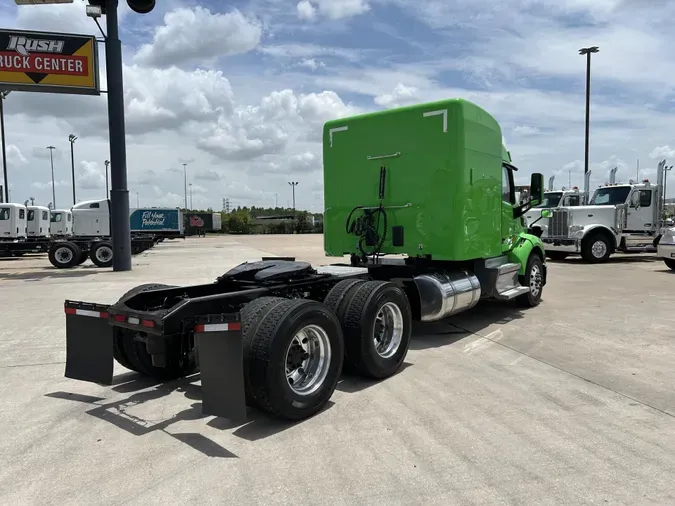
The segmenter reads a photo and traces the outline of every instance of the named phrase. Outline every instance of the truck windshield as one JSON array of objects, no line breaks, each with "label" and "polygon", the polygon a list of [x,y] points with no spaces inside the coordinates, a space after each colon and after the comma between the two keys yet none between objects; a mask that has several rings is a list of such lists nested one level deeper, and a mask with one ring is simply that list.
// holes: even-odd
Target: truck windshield
[{"label": "truck windshield", "polygon": [[545,192],[543,202],[539,205],[535,207],[539,208],[553,208],[558,206],[562,197],[562,192]]},{"label": "truck windshield", "polygon": [[606,187],[597,189],[594,194],[589,203],[591,205],[617,205],[624,204],[632,187],[626,186],[624,187]]},{"label": "truck windshield", "polygon": [[61,213],[52,213],[51,216],[51,220],[49,220],[53,223],[56,223],[61,221],[62,217]]},{"label": "truck windshield", "polygon": [[28,211],[27,220],[29,221],[33,221],[34,219],[34,214],[35,214],[34,210],[30,210]]}]

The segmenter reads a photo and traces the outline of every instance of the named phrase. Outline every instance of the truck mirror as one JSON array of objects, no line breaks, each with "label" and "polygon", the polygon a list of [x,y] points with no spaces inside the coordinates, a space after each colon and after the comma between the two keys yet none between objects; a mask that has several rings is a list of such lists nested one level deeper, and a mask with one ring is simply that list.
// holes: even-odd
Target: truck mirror
[{"label": "truck mirror", "polygon": [[638,208],[640,207],[640,193],[639,191],[635,191],[631,194],[630,201],[631,207]]},{"label": "truck mirror", "polygon": [[548,218],[552,217],[552,213],[553,214],[550,210],[543,210],[541,214],[542,218]]},{"label": "truck mirror", "polygon": [[531,176],[530,190],[531,199],[530,203],[532,207],[539,205],[543,201],[544,195],[544,178],[543,174],[539,173],[533,173]]}]

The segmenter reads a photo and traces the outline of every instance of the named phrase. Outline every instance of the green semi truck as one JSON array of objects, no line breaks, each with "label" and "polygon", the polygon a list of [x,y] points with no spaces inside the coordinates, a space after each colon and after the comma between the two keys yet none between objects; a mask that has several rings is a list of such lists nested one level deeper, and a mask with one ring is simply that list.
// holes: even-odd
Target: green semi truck
[{"label": "green semi truck", "polygon": [[440,320],[474,307],[483,298],[514,300],[526,307],[539,305],[546,280],[545,252],[539,238],[524,227],[523,214],[543,198],[543,174],[531,175],[531,199],[523,205],[516,204],[513,161],[503,145],[501,128],[492,116],[478,106],[459,98],[350,117],[326,123],[323,134],[325,209],[324,249],[328,255],[351,259],[318,267],[290,258],[268,258],[240,265],[219,276],[213,283],[192,286],[142,285],[130,291],[112,305],[66,300],[67,377],[111,385],[114,360],[130,370],[162,380],[171,380],[200,371],[204,414],[245,421],[247,406],[253,406],[277,416],[295,420],[309,417],[321,410],[332,396],[343,367],[348,366],[365,377],[384,379],[398,372],[409,349],[413,320],[426,322]]}]

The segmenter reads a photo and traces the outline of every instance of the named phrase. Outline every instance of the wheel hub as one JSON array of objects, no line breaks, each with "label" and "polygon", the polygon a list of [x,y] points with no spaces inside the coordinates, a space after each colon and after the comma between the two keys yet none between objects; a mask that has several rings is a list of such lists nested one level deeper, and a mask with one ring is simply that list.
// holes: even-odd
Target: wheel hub
[{"label": "wheel hub", "polygon": [[56,253],[55,255],[58,260],[63,263],[69,262],[72,258],[72,253],[70,249],[66,248],[59,248]]},{"label": "wheel hub", "polygon": [[531,269],[529,282],[532,295],[537,296],[539,293],[541,288],[542,276],[540,269],[538,265],[533,265]]},{"label": "wheel hub", "polygon": [[601,258],[606,254],[607,248],[604,242],[602,241],[596,241],[592,246],[591,250],[593,255],[597,258]]},{"label": "wheel hub", "polygon": [[386,302],[380,309],[377,314],[374,327],[373,338],[375,350],[382,358],[389,358],[397,352],[403,337],[403,317],[400,308],[394,302]]},{"label": "wheel hub", "polygon": [[295,334],[288,347],[286,355],[285,372],[288,385],[294,393],[304,396],[312,394],[320,388],[328,373],[331,361],[332,352],[329,338],[325,330],[317,325],[308,325]]}]

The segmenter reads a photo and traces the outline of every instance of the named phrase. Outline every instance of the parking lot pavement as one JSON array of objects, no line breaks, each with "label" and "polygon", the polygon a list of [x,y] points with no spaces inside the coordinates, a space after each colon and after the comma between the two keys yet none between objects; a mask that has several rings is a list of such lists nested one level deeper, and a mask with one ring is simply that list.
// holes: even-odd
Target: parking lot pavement
[{"label": "parking lot pavement", "polygon": [[320,236],[248,236],[193,239],[163,243],[134,259],[134,270],[123,274],[85,266],[68,272],[51,269],[45,257],[0,261],[0,305],[2,328],[0,343],[0,456],[0,496],[3,504],[160,504],[165,503],[240,504],[674,504],[675,473],[675,347],[672,335],[675,276],[660,262],[644,257],[620,258],[603,265],[587,265],[575,260],[549,264],[549,281],[540,307],[522,311],[511,305],[488,303],[442,322],[417,327],[404,369],[397,375],[380,383],[344,376],[327,410],[297,425],[275,421],[251,410],[249,423],[238,427],[200,413],[199,375],[170,384],[154,385],[116,365],[116,385],[105,387],[64,379],[65,329],[62,306],[64,298],[110,302],[136,284],[155,281],[176,284],[207,282],[242,261],[266,255],[294,255],[314,263],[325,263]]}]

